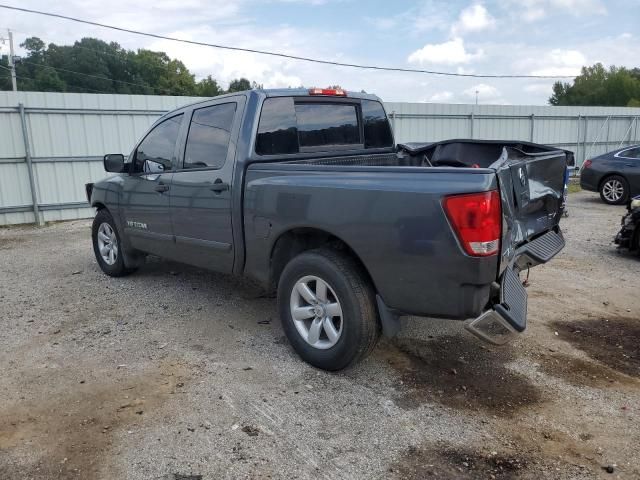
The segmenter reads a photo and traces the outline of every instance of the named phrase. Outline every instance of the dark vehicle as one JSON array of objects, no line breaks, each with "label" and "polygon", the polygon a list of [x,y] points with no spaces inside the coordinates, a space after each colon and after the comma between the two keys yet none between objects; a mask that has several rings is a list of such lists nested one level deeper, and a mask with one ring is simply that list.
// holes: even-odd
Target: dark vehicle
[{"label": "dark vehicle", "polygon": [[615,243],[621,248],[625,248],[632,252],[640,253],[640,195],[630,200],[627,206],[628,213],[623,216],[621,222],[621,229],[615,238]]},{"label": "dark vehicle", "polygon": [[625,204],[633,196],[640,194],[640,145],[636,145],[619,149],[585,161],[582,166],[580,173],[580,184],[583,189],[600,193],[601,198],[606,204],[619,205]]},{"label": "dark vehicle", "polygon": [[333,90],[286,90],[255,90],[225,95],[175,110],[158,120],[125,160],[122,154],[105,155],[105,169],[117,174],[86,187],[90,204],[98,210],[93,225],[93,244],[97,262],[106,274],[119,277],[138,268],[148,253],[219,272],[249,276],[268,291],[276,291],[282,326],[295,350],[306,361],[322,369],[339,370],[363,358],[374,348],[381,332],[392,337],[398,330],[400,315],[407,314],[466,320],[467,329],[485,340],[500,344],[526,328],[527,296],[518,272],[548,261],[565,246],[558,224],[563,210],[564,178],[572,153],[532,143],[464,140],[396,146],[383,106],[377,96]]}]

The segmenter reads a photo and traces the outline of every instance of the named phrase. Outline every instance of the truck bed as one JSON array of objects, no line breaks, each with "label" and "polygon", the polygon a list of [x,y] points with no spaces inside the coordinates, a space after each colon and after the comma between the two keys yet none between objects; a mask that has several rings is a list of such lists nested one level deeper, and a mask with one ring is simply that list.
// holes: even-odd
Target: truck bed
[{"label": "truck bed", "polygon": [[[515,141],[485,140],[454,139],[439,142],[423,143],[408,143],[398,145],[398,153],[389,153],[366,155],[331,156],[318,158],[298,159],[282,163],[305,165],[362,166],[408,167],[442,167],[446,166],[458,168],[488,168],[500,160],[505,148],[514,149],[525,155],[537,155],[560,150],[554,147],[527,142]],[[564,152],[571,156],[569,164],[573,162],[573,152]]]},{"label": "truck bed", "polygon": [[[246,273],[264,283],[269,283],[264,273],[269,272],[270,254],[280,235],[292,229],[316,229],[327,233],[349,246],[366,267],[377,291],[390,308],[412,314],[463,319],[478,316],[491,301],[491,285],[514,260],[518,248],[557,227],[563,206],[564,176],[569,153],[548,146],[519,142],[452,140],[444,142],[400,145],[397,153],[331,156],[249,164],[245,175],[244,228],[246,239]],[[443,209],[443,201],[447,196],[490,191],[500,191],[504,223],[501,242],[501,254],[482,258],[469,256],[464,253]]]}]

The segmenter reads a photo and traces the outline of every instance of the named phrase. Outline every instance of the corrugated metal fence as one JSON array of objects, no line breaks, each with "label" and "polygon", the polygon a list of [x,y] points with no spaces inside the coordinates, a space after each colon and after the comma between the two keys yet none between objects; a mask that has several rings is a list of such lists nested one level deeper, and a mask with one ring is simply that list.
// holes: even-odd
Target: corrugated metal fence
[{"label": "corrugated metal fence", "polygon": [[[84,183],[103,178],[102,157],[104,153],[128,153],[135,142],[155,119],[164,112],[199,99],[188,97],[22,92],[0,92],[0,225],[34,222],[37,216],[40,222],[90,217],[93,211],[85,205]],[[640,143],[640,108],[515,106],[440,104],[387,103],[397,141],[434,141],[451,138],[504,139],[525,140],[554,145],[574,151],[579,164],[586,158],[614,149],[621,145]]]}]

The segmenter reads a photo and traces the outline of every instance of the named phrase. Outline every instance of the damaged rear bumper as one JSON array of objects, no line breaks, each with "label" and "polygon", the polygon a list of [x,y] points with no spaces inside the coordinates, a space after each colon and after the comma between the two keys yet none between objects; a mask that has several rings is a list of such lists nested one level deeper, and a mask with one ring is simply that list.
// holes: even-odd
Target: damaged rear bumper
[{"label": "damaged rear bumper", "polygon": [[560,229],[550,231],[518,248],[512,262],[502,275],[500,279],[500,290],[499,301],[478,317],[465,321],[465,328],[480,339],[495,345],[502,345],[513,339],[517,333],[523,332],[526,328],[528,299],[526,290],[519,276],[520,271],[549,261],[564,248],[565,242]]}]

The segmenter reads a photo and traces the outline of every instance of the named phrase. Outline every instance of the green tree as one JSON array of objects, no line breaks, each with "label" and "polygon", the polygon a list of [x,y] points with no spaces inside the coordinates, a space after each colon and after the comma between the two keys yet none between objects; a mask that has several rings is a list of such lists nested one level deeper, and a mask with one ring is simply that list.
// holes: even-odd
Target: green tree
[{"label": "green tree", "polygon": [[548,102],[552,105],[591,106],[626,106],[640,99],[640,69],[629,69],[613,66],[608,69],[599,63],[592,66],[582,68],[581,74],[574,79],[573,83],[556,82],[553,86],[553,92]]},{"label": "green tree", "polygon": [[67,91],[65,82],[61,79],[56,71],[51,69],[42,69],[37,72],[34,80],[34,84],[39,90],[44,91],[52,91],[63,92]]},{"label": "green tree", "polygon": [[[16,68],[19,90],[43,91],[96,92],[130,94],[182,95],[215,96],[225,92],[211,75],[197,83],[194,76],[180,60],[171,58],[164,52],[156,52],[144,49],[133,51],[125,49],[115,42],[108,43],[95,38],[83,38],[71,45],[46,44],[37,37],[29,37],[20,45],[28,52]],[[0,62],[0,90],[11,90],[11,83],[7,56],[2,56]],[[230,91],[238,91],[259,87],[254,81],[252,85],[247,78],[233,80]]]},{"label": "green tree", "polygon": [[0,90],[11,90],[12,88],[10,74],[10,70],[8,64],[8,56],[3,54],[0,58]]},{"label": "green tree", "polygon": [[199,81],[196,86],[196,96],[211,97],[216,96],[224,93],[224,91],[218,84],[216,80],[211,77],[209,74],[207,77]]},{"label": "green tree", "polygon": [[230,82],[228,90],[229,93],[242,91],[249,90],[252,88],[251,82],[245,78],[241,78],[239,79],[235,79]]}]

